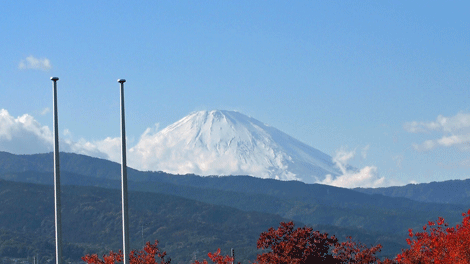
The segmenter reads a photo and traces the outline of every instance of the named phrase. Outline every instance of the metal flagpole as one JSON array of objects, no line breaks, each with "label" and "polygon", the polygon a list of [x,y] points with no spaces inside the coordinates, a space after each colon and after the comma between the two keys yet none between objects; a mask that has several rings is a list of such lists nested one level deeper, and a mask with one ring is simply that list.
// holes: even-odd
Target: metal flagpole
[{"label": "metal flagpole", "polygon": [[234,248],[231,248],[231,250],[232,264],[236,263],[235,262],[235,255]]},{"label": "metal flagpole", "polygon": [[54,139],[54,187],[55,209],[55,229],[56,251],[56,264],[60,264],[62,261],[62,239],[61,216],[60,189],[60,176],[59,153],[58,128],[58,121],[57,98],[57,81],[60,79],[57,77],[53,77],[49,78],[53,81],[53,101]]},{"label": "metal flagpole", "polygon": [[123,263],[128,264],[129,258],[129,237],[128,208],[128,202],[127,179],[126,151],[125,121],[124,96],[124,85],[125,79],[117,79],[120,84],[121,110],[121,139],[122,143],[121,145],[122,157],[121,172],[122,194],[122,213],[123,235]]}]

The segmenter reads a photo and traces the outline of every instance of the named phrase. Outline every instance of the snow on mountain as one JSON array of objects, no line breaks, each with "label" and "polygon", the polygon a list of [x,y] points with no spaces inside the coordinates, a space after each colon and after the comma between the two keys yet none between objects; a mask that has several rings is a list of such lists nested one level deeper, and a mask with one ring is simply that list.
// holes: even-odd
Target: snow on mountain
[{"label": "snow on mountain", "polygon": [[163,171],[171,173],[183,174],[192,173],[199,175],[249,175],[264,178],[271,178],[283,180],[298,180],[308,183],[312,183],[324,180],[326,175],[336,176],[341,175],[341,171],[336,167],[330,156],[293,138],[286,134],[255,119],[234,111],[215,110],[194,112],[162,130],[153,134],[149,129],[143,134],[138,144],[129,151],[130,162],[134,161],[144,165],[143,169]]}]

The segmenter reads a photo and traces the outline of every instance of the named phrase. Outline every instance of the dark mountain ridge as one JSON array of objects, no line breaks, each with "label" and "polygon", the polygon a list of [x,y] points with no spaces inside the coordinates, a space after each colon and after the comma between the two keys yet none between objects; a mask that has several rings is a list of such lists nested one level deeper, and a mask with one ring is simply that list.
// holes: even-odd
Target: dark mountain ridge
[{"label": "dark mountain ridge", "polygon": [[439,182],[435,182],[416,184],[409,184],[405,186],[399,186],[380,188],[357,188],[353,190],[368,194],[379,194],[391,197],[402,197],[417,201],[448,204],[459,204],[470,205],[470,179],[463,180],[451,180]]},{"label": "dark mountain ridge", "polygon": [[[128,171],[129,177],[129,189],[137,191],[164,193],[219,205],[224,205],[247,211],[258,211],[275,214],[309,224],[323,224],[347,227],[366,227],[371,230],[390,232],[405,232],[410,228],[419,228],[422,224],[438,216],[443,216],[453,223],[459,221],[460,213],[466,211],[466,205],[428,203],[418,202],[405,198],[397,197],[393,198],[377,194],[366,194],[353,190],[318,184],[307,184],[295,181],[281,181],[270,179],[263,179],[247,176],[226,176],[222,177],[214,176],[202,177],[194,175],[174,175],[161,172],[143,172],[132,169]],[[120,165],[109,161],[71,153],[61,153],[61,171],[63,184],[72,185],[85,185],[112,188],[120,188]],[[6,153],[0,153],[0,178],[30,182],[53,184],[51,174],[47,177],[47,172],[51,173],[52,165],[52,153],[32,155],[14,155]],[[22,172],[14,177],[12,171],[22,168],[30,168],[45,174],[35,174],[36,172]]]}]

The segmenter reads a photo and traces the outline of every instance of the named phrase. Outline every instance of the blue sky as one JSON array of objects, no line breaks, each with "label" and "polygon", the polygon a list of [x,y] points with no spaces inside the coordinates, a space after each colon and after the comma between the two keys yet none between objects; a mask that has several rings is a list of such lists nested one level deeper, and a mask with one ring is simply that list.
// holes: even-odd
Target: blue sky
[{"label": "blue sky", "polygon": [[[332,156],[342,153],[352,153],[348,162],[359,168],[370,166],[376,167],[378,175],[399,183],[437,181],[470,178],[470,19],[468,15],[470,4],[464,1],[439,2],[426,1],[144,1],[136,3],[125,1],[2,1],[1,6],[0,26],[2,33],[0,71],[0,109],[4,109],[0,132],[0,149],[16,153],[31,153],[45,149],[21,138],[23,128],[25,135],[48,133],[44,126],[52,128],[52,107],[51,76],[59,76],[59,117],[61,136],[79,147],[100,146],[106,148],[104,141],[119,138],[119,78],[125,78],[128,146],[135,145],[148,127],[161,129],[194,111],[218,109],[237,110],[268,124]],[[23,124],[15,128],[6,121]]]}]

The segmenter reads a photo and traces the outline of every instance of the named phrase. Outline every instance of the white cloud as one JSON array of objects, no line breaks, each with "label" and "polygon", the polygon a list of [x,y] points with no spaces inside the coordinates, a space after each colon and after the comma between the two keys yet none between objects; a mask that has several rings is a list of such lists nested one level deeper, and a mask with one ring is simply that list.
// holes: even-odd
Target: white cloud
[{"label": "white cloud", "polygon": [[437,130],[438,126],[436,123],[432,122],[427,122],[429,123],[424,122],[420,122],[412,121],[413,122],[408,122],[403,125],[404,128],[407,132],[416,133],[428,132],[433,130]]},{"label": "white cloud", "polygon": [[470,167],[470,158],[464,160],[459,162],[459,165],[462,167],[466,167],[464,168]]},{"label": "white cloud", "polygon": [[41,115],[43,116],[49,113],[50,112],[50,108],[47,107],[43,109],[40,114]]},{"label": "white cloud", "polygon": [[367,166],[356,172],[349,172],[340,176],[333,178],[329,173],[324,180],[319,183],[323,184],[332,185],[334,186],[347,188],[366,187],[372,187],[372,188],[385,186],[385,177],[379,178],[378,176],[377,167],[373,166]]},{"label": "white cloud", "polygon": [[108,137],[103,140],[94,142],[94,143],[99,151],[107,154],[109,160],[116,162],[120,162],[121,158],[121,139],[120,137],[110,138],[112,137]]},{"label": "white cloud", "polygon": [[366,159],[367,157],[367,153],[370,147],[370,145],[367,145],[362,149],[361,154],[363,159]]},{"label": "white cloud", "polygon": [[71,133],[69,129],[64,129],[63,134],[65,136],[71,136]]},{"label": "white cloud", "polygon": [[404,129],[409,132],[413,133],[417,133],[435,131],[447,132],[452,133],[456,133],[461,131],[470,129],[470,113],[460,112],[454,116],[450,117],[446,117],[442,115],[438,116],[435,121],[427,122],[419,122],[415,121],[406,123],[404,125]]},{"label": "white cloud", "polygon": [[28,69],[41,70],[46,71],[52,68],[51,64],[49,59],[45,58],[36,58],[33,56],[29,56],[25,59],[20,61],[18,68],[23,70]]},{"label": "white cloud", "polygon": [[395,155],[397,156],[393,156],[392,159],[394,162],[395,160],[396,166],[399,169],[403,168],[402,167],[402,163],[404,159],[404,156],[402,155]]},{"label": "white cloud", "polygon": [[357,152],[355,150],[349,151],[345,148],[343,147],[338,150],[336,150],[336,154],[334,158],[333,157],[333,161],[343,172],[344,173],[347,162],[354,158],[356,154],[355,152]]},{"label": "white cloud", "polygon": [[[47,126],[43,126],[30,115],[26,114],[16,118],[12,116],[4,109],[0,109],[0,151],[4,151],[16,154],[29,154],[50,152],[53,151],[53,134],[51,129]],[[71,134],[69,130],[65,128],[64,132],[65,138],[61,138],[59,144],[60,151],[71,152],[118,161],[120,160],[120,138],[108,138],[99,141],[89,142],[83,139],[75,141],[71,138]]]},{"label": "white cloud", "polygon": [[420,144],[413,143],[412,146],[415,150],[420,151],[427,151],[432,149],[436,146],[436,142],[435,144],[434,140],[427,140]]},{"label": "white cloud", "polygon": [[0,150],[18,154],[29,154],[41,152],[47,152],[52,151],[52,146],[53,142],[52,137],[52,131],[46,126],[41,126],[32,116],[25,114],[19,117],[15,118],[10,115],[7,110],[1,108],[0,113]]},{"label": "white cloud", "polygon": [[103,140],[90,142],[83,139],[76,141],[69,139],[62,140],[60,147],[61,151],[70,152],[106,159],[117,162],[121,161],[120,160],[121,154],[120,150],[121,145],[120,142],[120,138],[111,138],[109,137]]},{"label": "white cloud", "polygon": [[458,135],[444,136],[441,138],[437,140],[437,143],[442,146],[449,147],[449,146],[458,145],[464,146],[464,144],[469,143],[470,143],[470,134],[465,134],[467,135]]},{"label": "white cloud", "polygon": [[458,147],[461,149],[469,149],[470,141],[470,113],[460,112],[454,116],[448,117],[440,115],[437,117],[435,121],[427,122],[419,122],[415,121],[404,124],[404,129],[409,132],[414,133],[421,133],[435,131],[440,132],[441,134],[440,138],[429,139],[420,144],[415,143],[412,145],[415,150],[422,151],[429,151],[439,146],[444,147]]},{"label": "white cloud", "polygon": [[[333,161],[341,171],[343,175],[335,177],[329,174],[324,180],[318,182],[318,183],[348,188],[363,187],[377,187],[390,186],[393,184],[383,177],[379,177],[377,167],[373,166],[366,166],[359,170],[353,170],[347,169],[348,165],[347,162],[356,156],[355,150],[349,151],[344,148],[341,148],[335,152],[337,153],[333,159]],[[366,150],[369,148],[366,146]]]}]

